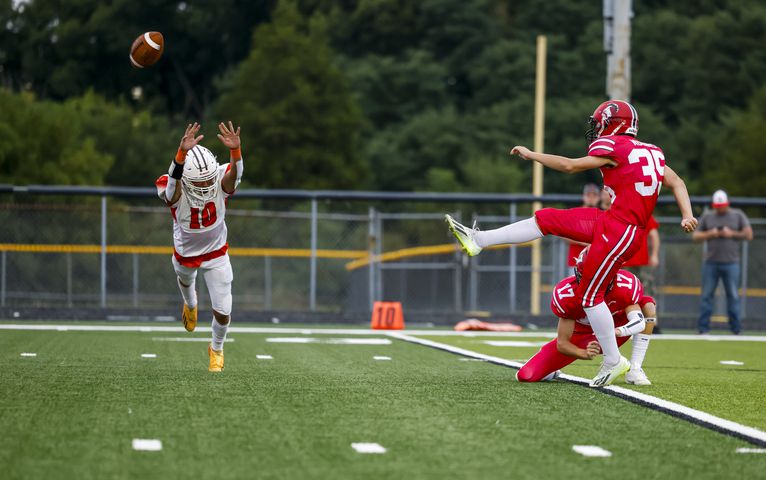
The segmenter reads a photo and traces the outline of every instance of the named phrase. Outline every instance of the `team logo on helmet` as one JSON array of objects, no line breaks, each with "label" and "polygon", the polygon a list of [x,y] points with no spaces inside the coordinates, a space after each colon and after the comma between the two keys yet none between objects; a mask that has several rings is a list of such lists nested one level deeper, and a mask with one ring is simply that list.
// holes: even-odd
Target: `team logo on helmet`
[{"label": "team logo on helmet", "polygon": [[589,128],[585,135],[590,144],[602,135],[612,135],[625,134],[635,136],[638,131],[638,115],[636,110],[630,103],[622,101],[617,100],[604,102],[597,107],[593,114],[589,119]]}]

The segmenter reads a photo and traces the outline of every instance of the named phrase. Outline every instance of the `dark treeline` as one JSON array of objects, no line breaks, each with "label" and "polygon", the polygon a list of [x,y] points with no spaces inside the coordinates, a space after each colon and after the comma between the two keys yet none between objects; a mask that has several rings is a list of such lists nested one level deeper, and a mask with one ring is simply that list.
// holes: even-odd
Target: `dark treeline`
[{"label": "dark treeline", "polygon": [[[549,38],[545,150],[570,155],[584,154],[586,117],[606,97],[601,2],[588,0],[356,0],[214,0],[195,2],[66,0],[0,1],[0,183],[149,185],[171,159],[185,122],[202,121],[206,144],[225,157],[215,138],[215,123],[226,118],[242,125],[247,185],[274,188],[352,188],[356,189],[529,192],[531,167],[506,153],[513,144],[532,142],[535,36],[545,34]],[[664,147],[669,163],[686,178],[692,194],[706,194],[721,186],[736,195],[765,195],[766,179],[766,6],[759,0],[656,1],[635,0],[632,37],[633,99],[641,115],[641,138]],[[131,68],[126,55],[134,37],[146,30],[159,30],[166,36],[166,54],[157,65],[144,71]],[[599,180],[593,173],[576,176],[546,174],[546,191],[575,192],[585,180]]]}]

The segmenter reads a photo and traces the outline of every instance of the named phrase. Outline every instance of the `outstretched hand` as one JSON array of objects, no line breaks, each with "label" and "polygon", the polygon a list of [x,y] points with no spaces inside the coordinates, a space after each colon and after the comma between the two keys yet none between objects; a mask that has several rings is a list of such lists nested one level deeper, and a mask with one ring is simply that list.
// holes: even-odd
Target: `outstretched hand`
[{"label": "outstretched hand", "polygon": [[240,140],[240,127],[234,128],[232,123],[230,120],[228,123],[228,128],[223,122],[219,123],[218,127],[220,132],[217,136],[219,139],[227,148],[232,149],[240,148],[241,141]]},{"label": "outstretched hand", "polygon": [[190,124],[188,125],[180,143],[179,148],[184,151],[190,150],[200,142],[204,137],[204,135],[196,136],[202,126],[195,122],[194,124]]},{"label": "outstretched hand", "polygon": [[686,218],[682,219],[681,224],[682,229],[686,232],[690,233],[697,229],[698,223],[697,219],[693,217],[688,217],[690,218]]},{"label": "outstretched hand", "polygon": [[514,146],[510,152],[511,155],[517,155],[526,160],[529,160],[530,158],[531,151],[526,147],[522,146]]}]

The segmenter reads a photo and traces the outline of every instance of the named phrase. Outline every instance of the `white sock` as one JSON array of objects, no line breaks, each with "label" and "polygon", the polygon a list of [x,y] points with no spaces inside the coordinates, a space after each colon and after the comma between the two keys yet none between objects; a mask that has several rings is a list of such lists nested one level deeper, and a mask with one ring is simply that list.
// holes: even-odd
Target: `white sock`
[{"label": "white sock", "polygon": [[590,307],[584,309],[592,329],[599,343],[604,356],[604,363],[611,365],[618,364],[620,355],[615,335],[613,318],[610,311],[605,302],[602,302],[597,305]]},{"label": "white sock", "polygon": [[649,344],[652,335],[650,335],[639,333],[632,336],[632,341],[633,345],[632,348],[631,361],[630,359],[632,369],[641,369]]},{"label": "white sock", "polygon": [[475,241],[480,247],[484,248],[488,246],[504,244],[515,244],[528,242],[542,237],[543,235],[536,223],[535,217],[533,217],[497,229],[485,231],[477,231],[474,236]]},{"label": "white sock", "polygon": [[196,279],[187,287],[183,286],[181,282],[180,278],[177,277],[177,282],[183,298],[185,304],[190,307],[194,308],[197,304]]},{"label": "white sock", "polygon": [[216,351],[223,351],[223,348],[228,329],[229,324],[230,322],[225,325],[222,325],[214,318],[212,322],[212,349]]}]

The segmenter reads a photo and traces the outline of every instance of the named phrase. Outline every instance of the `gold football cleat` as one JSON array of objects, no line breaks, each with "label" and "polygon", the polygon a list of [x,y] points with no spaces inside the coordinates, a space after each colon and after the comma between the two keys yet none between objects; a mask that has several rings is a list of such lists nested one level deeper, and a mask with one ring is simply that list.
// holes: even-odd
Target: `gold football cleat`
[{"label": "gold football cleat", "polygon": [[213,350],[211,344],[208,347],[208,352],[210,360],[209,367],[209,372],[221,372],[224,367],[224,355],[223,351],[217,351]]},{"label": "gold football cleat", "polygon": [[198,310],[197,306],[193,307],[190,307],[184,304],[182,315],[182,319],[184,327],[188,332],[192,332],[195,330],[197,323]]}]

